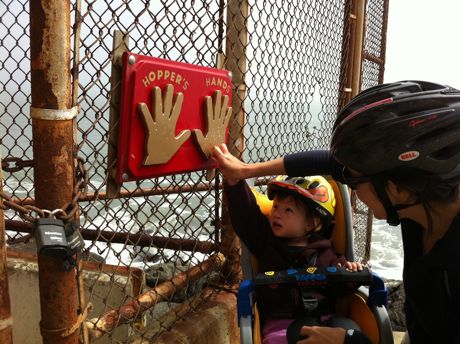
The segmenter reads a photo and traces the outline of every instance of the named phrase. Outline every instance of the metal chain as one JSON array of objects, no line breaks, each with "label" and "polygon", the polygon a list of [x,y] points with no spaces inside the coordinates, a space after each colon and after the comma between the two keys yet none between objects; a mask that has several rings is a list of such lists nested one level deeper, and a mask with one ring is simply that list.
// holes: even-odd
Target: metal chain
[{"label": "metal chain", "polygon": [[61,208],[59,213],[53,215],[61,219],[65,222],[70,221],[74,216],[78,210],[79,206],[78,201],[82,195],[86,195],[88,187],[88,174],[86,168],[85,170],[84,161],[82,157],[76,157],[75,176],[74,187],[73,192],[73,196],[72,200]]},{"label": "metal chain", "polygon": [[31,222],[33,222],[36,217],[33,217],[31,214],[35,211],[39,217],[45,217],[45,212],[41,209],[37,207],[31,205],[27,205],[23,206],[13,201],[11,197],[2,190],[0,190],[0,198],[3,200],[0,203],[0,208],[4,210],[12,209],[19,213],[19,216],[25,220]]},{"label": "metal chain", "polygon": [[[79,208],[78,201],[81,196],[87,193],[88,179],[87,171],[84,166],[83,158],[77,157],[75,160],[75,174],[73,194],[73,199],[61,208],[50,211],[45,209],[41,209],[32,205],[25,205],[23,206],[17,203],[7,194],[2,190],[0,190],[0,208],[7,211],[8,209],[15,210],[21,218],[29,222],[34,222],[37,217],[44,217],[53,216],[67,222],[73,218]],[[36,212],[36,216],[31,215]]]},{"label": "metal chain", "polygon": [[34,165],[34,160],[24,160],[20,158],[14,157],[7,157],[2,160],[2,167],[3,171],[11,173],[19,171],[27,167],[33,167]]}]

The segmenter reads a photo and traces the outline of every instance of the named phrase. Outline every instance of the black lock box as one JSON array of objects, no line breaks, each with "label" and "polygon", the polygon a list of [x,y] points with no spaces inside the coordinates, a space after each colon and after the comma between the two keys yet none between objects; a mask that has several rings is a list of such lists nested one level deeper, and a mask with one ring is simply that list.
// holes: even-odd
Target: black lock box
[{"label": "black lock box", "polygon": [[66,258],[68,255],[68,247],[69,245],[66,237],[65,226],[63,220],[52,218],[37,218],[34,224],[35,235],[38,253],[51,256]]}]

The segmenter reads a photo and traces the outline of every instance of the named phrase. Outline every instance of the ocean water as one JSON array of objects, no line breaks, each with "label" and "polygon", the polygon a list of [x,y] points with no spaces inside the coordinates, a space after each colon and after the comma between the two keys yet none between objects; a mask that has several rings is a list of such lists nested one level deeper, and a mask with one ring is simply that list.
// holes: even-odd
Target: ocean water
[{"label": "ocean water", "polygon": [[383,220],[374,219],[371,246],[371,254],[370,263],[372,270],[378,273],[382,277],[390,279],[402,280],[403,258],[403,249],[400,226],[390,226]]}]

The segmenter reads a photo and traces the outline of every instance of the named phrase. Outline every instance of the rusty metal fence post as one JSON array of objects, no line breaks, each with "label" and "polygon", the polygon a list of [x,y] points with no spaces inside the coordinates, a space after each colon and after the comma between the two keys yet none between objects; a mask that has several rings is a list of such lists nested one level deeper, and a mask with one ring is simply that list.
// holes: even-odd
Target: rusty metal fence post
[{"label": "rusty metal fence post", "polygon": [[357,0],[356,22],[356,34],[355,38],[356,42],[354,50],[353,63],[352,88],[352,97],[356,96],[361,90],[362,66],[363,47],[364,43],[365,21],[366,4],[366,0]]},{"label": "rusty metal fence post", "polygon": [[340,85],[338,107],[337,112],[350,101],[352,97],[353,62],[355,46],[356,26],[357,15],[356,17],[357,0],[347,0],[344,9],[344,19],[342,45],[342,55],[341,66]]},{"label": "rusty metal fence post", "polygon": [[386,42],[387,34],[388,20],[389,4],[389,0],[388,1],[384,1],[383,17],[382,24],[382,36],[380,50],[380,57],[381,67],[379,71],[379,75],[378,80],[379,83],[383,83],[384,81],[385,64],[386,58]]},{"label": "rusty metal fence post", "polygon": [[[241,159],[244,146],[243,128],[244,124],[244,103],[246,96],[246,91],[245,76],[247,69],[247,61],[246,50],[248,42],[248,32],[247,23],[249,15],[249,6],[247,0],[229,0],[227,8],[227,27],[226,50],[226,58],[225,67],[232,73],[233,93],[232,100],[233,116],[230,122],[228,147],[230,152]],[[231,226],[228,214],[226,210],[226,203],[224,199],[223,206],[222,223],[223,227],[222,240],[223,248],[226,260],[223,270],[229,284],[236,283],[240,277],[241,269],[239,264],[240,254],[240,243]]]},{"label": "rusty metal fence post", "polygon": [[[73,136],[73,126],[77,109],[70,109],[72,100],[70,62],[70,2],[61,0],[30,0],[31,74],[32,108],[31,109],[34,159],[35,163],[34,174],[36,205],[42,209],[55,210],[72,200],[74,173],[73,163],[75,150]],[[42,255],[38,255],[41,316],[40,325],[43,343],[78,343],[78,331],[68,331],[77,323],[77,286],[75,268],[65,272],[62,260]]]}]

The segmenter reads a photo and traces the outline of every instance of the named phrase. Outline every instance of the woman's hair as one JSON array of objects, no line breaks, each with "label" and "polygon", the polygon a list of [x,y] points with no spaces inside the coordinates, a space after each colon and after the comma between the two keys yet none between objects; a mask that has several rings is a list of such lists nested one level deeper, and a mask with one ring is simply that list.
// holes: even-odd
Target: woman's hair
[{"label": "woman's hair", "polygon": [[459,186],[460,178],[459,176],[446,180],[441,179],[438,175],[429,174],[409,168],[407,169],[399,168],[385,172],[385,176],[387,180],[390,180],[396,184],[406,189],[414,195],[416,202],[422,204],[425,210],[428,219],[429,229],[430,231],[432,228],[432,218],[431,213],[433,210],[432,203],[450,203],[455,201],[459,196]]},{"label": "woman's hair", "polygon": [[460,179],[458,176],[451,179],[445,180],[441,179],[438,175],[429,174],[418,171],[414,169],[404,169],[400,168],[385,172],[385,177],[389,180],[393,181],[396,184],[406,188],[410,191],[421,201],[447,203],[455,201],[459,196],[458,186]]}]

